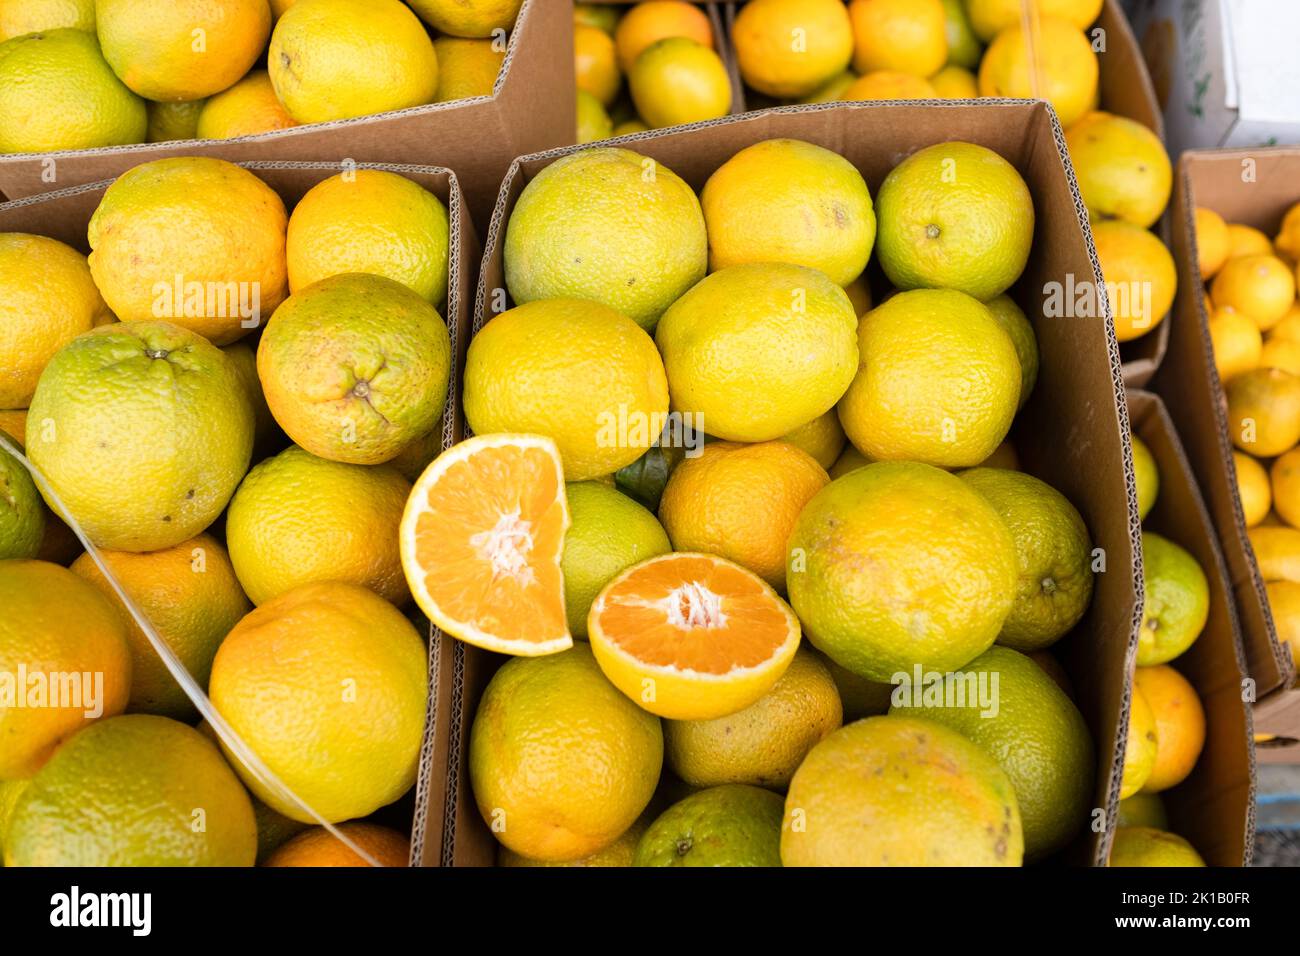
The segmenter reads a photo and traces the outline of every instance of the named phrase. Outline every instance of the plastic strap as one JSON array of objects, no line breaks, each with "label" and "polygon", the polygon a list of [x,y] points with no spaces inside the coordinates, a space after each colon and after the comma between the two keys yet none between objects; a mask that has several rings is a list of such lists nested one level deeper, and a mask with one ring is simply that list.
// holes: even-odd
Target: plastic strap
[{"label": "plastic strap", "polygon": [[101,554],[44,476],[4,434],[0,432],[0,446],[23,465],[44,497],[65,520],[146,637],[173,677],[225,745],[257,780],[259,784],[281,801],[298,807],[371,866],[379,867],[383,865],[343,833],[288,787],[279,778],[242,739],[216,709],[209,698],[171,648],[159,635],[151,622],[124,588]]}]

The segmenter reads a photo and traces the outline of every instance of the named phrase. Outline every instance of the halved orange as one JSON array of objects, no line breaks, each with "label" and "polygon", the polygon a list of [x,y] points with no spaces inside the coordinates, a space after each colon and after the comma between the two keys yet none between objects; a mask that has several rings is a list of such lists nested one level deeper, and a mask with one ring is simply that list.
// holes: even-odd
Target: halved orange
[{"label": "halved orange", "polygon": [[797,650],[801,634],[798,618],[772,587],[754,573],[730,561],[710,554],[679,552],[657,556],[629,568],[607,584],[594,601],[588,619],[589,638],[596,659],[608,679],[643,708],[664,718],[684,720],[714,719],[741,710],[762,697],[783,674]]},{"label": "halved orange", "polygon": [[565,614],[563,580],[560,566],[565,532],[570,523],[560,453],[551,438],[522,434],[490,434],[473,437],[442,453],[415,482],[400,524],[400,559],[414,599],[435,625],[454,637],[483,648],[513,655],[538,656],[572,647]]}]

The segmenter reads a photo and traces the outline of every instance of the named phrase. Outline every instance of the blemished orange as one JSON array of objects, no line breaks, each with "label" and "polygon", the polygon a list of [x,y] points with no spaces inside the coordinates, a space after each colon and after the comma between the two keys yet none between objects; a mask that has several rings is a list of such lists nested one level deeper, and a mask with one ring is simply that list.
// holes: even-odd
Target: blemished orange
[{"label": "blemished orange", "polygon": [[[0,672],[16,676],[23,667],[32,678],[39,672],[55,685],[59,675],[101,674],[103,683],[97,688],[85,688],[85,695],[61,696],[56,707],[52,699],[45,699],[46,706],[7,706],[0,709],[0,779],[28,777],[41,767],[58,745],[98,717],[122,713],[127,703],[131,679],[131,663],[125,627],[113,606],[101,593],[67,569],[41,560],[0,560]],[[89,698],[94,691],[97,704]]]},{"label": "blemished orange", "polygon": [[741,566],[718,556],[691,552],[677,552],[652,558],[629,568],[605,586],[592,605],[588,620],[589,643],[604,674],[615,686],[644,709],[665,718],[680,720],[711,719],[735,712],[755,702],[773,686],[787,668],[800,643],[800,624],[793,611],[766,582]]},{"label": "blemished orange", "polygon": [[845,101],[912,99],[926,99],[939,97],[936,90],[926,79],[905,72],[880,70],[869,73],[854,81],[843,93],[840,98]]},{"label": "blemished orange", "polygon": [[619,21],[614,33],[618,64],[624,72],[629,72],[640,53],[654,43],[670,37],[686,37],[711,48],[714,44],[713,31],[707,14],[696,5],[680,0],[646,0],[633,6]]},{"label": "blemished orange", "polygon": [[660,502],[659,516],[676,551],[701,551],[723,556],[753,571],[777,589],[784,590],[786,578],[786,541],[804,504],[829,481],[822,467],[802,450],[781,440],[754,444],[709,442],[697,457],[687,457],[672,471]]},{"label": "blemished orange", "polygon": [[237,83],[205,101],[198,115],[196,130],[197,139],[225,139],[285,129],[298,125],[285,109],[276,96],[268,73],[264,70],[253,70]]},{"label": "blemished orange", "polygon": [[587,91],[607,107],[615,100],[621,86],[622,77],[618,63],[615,43],[606,32],[592,26],[576,25],[574,39],[575,70],[578,89]]},{"label": "blemished orange", "polygon": [[929,77],[944,67],[948,54],[945,14],[940,0],[851,0],[847,8],[853,27],[855,43],[853,69],[863,74],[879,70],[889,70],[913,74],[920,77]]},{"label": "blemished orange", "polygon": [[1210,280],[1228,258],[1229,248],[1229,236],[1227,224],[1215,211],[1202,207],[1197,207],[1195,211],[1195,235],[1197,246],[1198,264],[1202,280]]},{"label": "blemished orange", "polygon": [[406,577],[416,602],[439,628],[466,642],[498,652],[529,656],[553,653],[572,646],[565,610],[561,563],[564,535],[570,523],[559,451],[553,440],[537,435],[491,434],[470,438],[439,456],[415,483],[400,526],[400,554]]},{"label": "blemished orange", "polygon": [[1270,254],[1231,257],[1215,275],[1210,287],[1211,300],[1217,308],[1233,308],[1253,319],[1262,331],[1268,331],[1287,314],[1296,300],[1296,281],[1293,272],[1280,259]]},{"label": "blemished orange", "polygon": [[1187,778],[1198,760],[1206,738],[1206,717],[1199,697],[1188,679],[1168,664],[1137,668],[1135,681],[1155,716],[1158,742],[1156,761],[1141,792],[1157,793],[1174,787]]},{"label": "blemished orange", "polygon": [[[261,865],[269,867],[366,867],[371,865],[323,827],[313,827],[295,836],[272,853]],[[348,822],[337,828],[383,867],[408,867],[410,844],[407,837],[387,827],[364,822]]]},{"label": "blemished orange", "polygon": [[750,86],[769,96],[784,98],[801,98],[816,92],[849,66],[853,52],[853,28],[846,8],[842,0],[751,0],[740,7],[732,28],[732,41],[742,79]]}]

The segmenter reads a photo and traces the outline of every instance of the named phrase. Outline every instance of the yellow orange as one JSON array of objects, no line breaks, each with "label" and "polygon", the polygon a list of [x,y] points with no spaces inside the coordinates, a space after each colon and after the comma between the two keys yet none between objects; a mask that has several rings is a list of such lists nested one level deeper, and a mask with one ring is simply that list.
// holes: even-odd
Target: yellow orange
[{"label": "yellow orange", "polygon": [[1214,309],[1207,322],[1213,348],[1215,365],[1221,380],[1225,382],[1241,373],[1258,367],[1261,363],[1263,341],[1258,325],[1251,319],[1242,313],[1230,308]]},{"label": "yellow orange", "polygon": [[1292,271],[1278,258],[1270,254],[1252,255],[1231,257],[1215,275],[1210,287],[1211,298],[1217,308],[1233,308],[1254,320],[1262,331],[1267,331],[1287,314],[1296,301],[1296,282]]},{"label": "yellow orange", "polygon": [[478,96],[493,95],[497,76],[505,56],[504,46],[490,39],[480,39],[440,36],[433,40],[438,64],[438,82],[435,101],[443,102]]},{"label": "yellow orange", "polygon": [[882,70],[910,73],[920,77],[929,77],[941,69],[947,60],[948,48],[944,10],[940,0],[850,0],[848,8],[855,39],[853,69],[862,74]]},{"label": "yellow orange", "polygon": [[1172,306],[1177,284],[1177,272],[1171,253],[1154,233],[1120,219],[1092,223],[1093,237],[1114,320],[1116,336],[1120,342],[1132,340],[1150,332],[1164,320]]},{"label": "yellow orange", "polygon": [[1084,33],[1073,23],[1053,17],[1041,17],[1032,44],[1034,55],[1030,55],[1031,43],[1019,21],[998,33],[982,59],[979,72],[980,93],[984,96],[1030,97],[1047,99],[1055,109],[1062,126],[1069,127],[1092,107],[1098,89],[1099,69],[1097,57]]},{"label": "yellow orange", "polygon": [[1254,255],[1270,255],[1274,252],[1272,244],[1266,235],[1259,229],[1240,223],[1228,223],[1226,227],[1228,238],[1228,251],[1226,259],[1230,259]]},{"label": "yellow orange", "polygon": [[1242,452],[1234,450],[1233,455],[1238,493],[1241,502],[1244,521],[1248,528],[1260,524],[1268,514],[1272,506],[1272,492],[1270,474],[1258,460]]},{"label": "yellow orange", "polygon": [[1228,258],[1229,248],[1229,237],[1228,228],[1222,217],[1212,210],[1197,206],[1194,217],[1194,226],[1200,275],[1203,280],[1210,280]]},{"label": "yellow orange", "polygon": [[840,98],[846,101],[857,101],[936,98],[938,94],[932,85],[923,78],[903,72],[881,70],[866,74],[855,81],[845,89]]},{"label": "yellow orange", "polygon": [[813,93],[849,66],[853,51],[853,27],[845,5],[839,0],[752,0],[740,7],[732,28],[732,41],[741,75],[746,83],[761,93],[780,98],[800,98]]},{"label": "yellow orange", "polygon": [[203,105],[197,118],[196,137],[202,139],[226,139],[268,132],[298,125],[285,109],[276,96],[267,71],[255,69],[233,86],[210,97]]},{"label": "yellow orange", "polygon": [[671,473],[660,502],[659,515],[675,550],[707,552],[725,557],[751,570],[782,592],[786,582],[786,541],[802,508],[829,480],[821,466],[802,450],[780,441],[744,445],[728,442],[710,442],[697,457],[686,457]]},{"label": "yellow orange", "polygon": [[929,82],[938,97],[946,99],[973,99],[979,96],[977,77],[966,68],[955,65],[948,65],[929,78]]}]

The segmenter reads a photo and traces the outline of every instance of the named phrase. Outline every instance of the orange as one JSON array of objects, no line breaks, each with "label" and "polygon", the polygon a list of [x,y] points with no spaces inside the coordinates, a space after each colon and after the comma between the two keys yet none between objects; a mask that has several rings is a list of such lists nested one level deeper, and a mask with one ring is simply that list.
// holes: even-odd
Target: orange
[{"label": "orange", "polygon": [[31,460],[45,475],[53,492],[46,500],[61,513],[74,515],[88,537],[99,546],[116,550],[147,551],[170,547],[203,531],[220,515],[247,469],[251,457],[254,417],[246,390],[228,356],[200,336],[168,322],[142,321],[106,324],[76,338],[57,353],[41,376],[27,419],[26,449]]},{"label": "orange", "polygon": [[1300,447],[1287,452],[1276,459],[1269,470],[1273,508],[1284,521],[1293,527],[1300,527]]},{"label": "orange", "polygon": [[505,47],[492,40],[439,36],[433,41],[438,63],[438,82],[435,101],[443,102],[472,97],[493,95],[496,80],[505,56]]},{"label": "orange", "polygon": [[881,70],[869,73],[856,80],[844,90],[839,98],[846,102],[853,101],[911,99],[929,99],[938,97],[938,93],[931,84],[924,79],[908,73]]},{"label": "orange", "polygon": [[845,5],[841,0],[752,0],[741,6],[732,26],[732,42],[741,76],[748,85],[766,95],[781,98],[799,98],[814,93],[849,66],[853,53],[853,27]]},{"label": "orange", "polygon": [[140,143],[147,133],[147,105],[122,83],[105,61],[92,31],[65,28],[15,37],[0,44],[0,152],[42,153],[58,150],[92,148]]},{"label": "orange", "polygon": [[1272,339],[1286,339],[1294,341],[1300,341],[1300,302],[1296,302],[1278,323],[1269,330]]},{"label": "orange", "polygon": [[21,233],[0,233],[0,407],[11,409],[26,408],[31,400],[39,377],[48,362],[61,347],[81,333],[90,331],[107,311],[83,254],[54,239]]},{"label": "orange", "polygon": [[257,849],[257,830],[250,798],[215,746],[198,731],[180,722],[154,715],[133,714],[106,718],[78,733],[59,748],[24,791],[14,809],[5,846],[5,866],[116,867],[253,866]]},{"label": "orange", "polygon": [[[238,583],[226,549],[214,538],[205,533],[171,548],[140,554],[118,551],[104,551],[100,554],[113,575],[202,689],[206,689],[213,659],[223,638],[252,607]],[[71,570],[91,583],[119,609],[127,632],[133,663],[129,709],[134,712],[152,713],[184,720],[194,720],[194,707],[89,554],[83,554],[71,565]]]},{"label": "orange", "polygon": [[36,32],[67,28],[72,28],[95,34],[95,0],[0,0],[0,42],[16,37]]},{"label": "orange", "polygon": [[1121,826],[1116,829],[1108,866],[1122,868],[1145,867],[1168,868],[1178,867],[1191,868],[1205,867],[1206,863],[1188,841],[1179,835],[1151,827],[1139,826]]},{"label": "orange", "polygon": [[631,319],[595,302],[575,299],[544,299],[515,307],[491,319],[471,341],[465,366],[463,400],[467,423],[477,433],[514,432],[543,435],[553,440],[561,453],[566,479],[574,481],[607,476],[636,461],[656,441],[664,426],[669,404],[668,385],[662,358],[649,335]]},{"label": "orange", "polygon": [[712,49],[687,38],[673,37],[656,42],[639,55],[629,74],[629,89],[638,113],[653,129],[714,119],[727,115],[732,101],[731,82],[722,59]]},{"label": "orange", "polygon": [[[293,4],[276,23],[267,54],[268,70],[277,95],[289,114],[300,123],[313,123],[358,117],[432,103],[438,87],[438,63],[435,48],[419,18],[400,0],[312,0]],[[471,35],[487,36],[491,30]]]},{"label": "orange", "polygon": [[1215,365],[1221,381],[1226,382],[1234,376],[1258,367],[1261,362],[1263,342],[1259,327],[1252,319],[1232,308],[1220,308],[1213,311],[1207,322],[1213,349]]},{"label": "orange", "polygon": [[1161,792],[1179,784],[1190,774],[1198,759],[1205,741],[1206,727],[1205,713],[1196,691],[1184,676],[1167,664],[1137,668],[1135,679],[1136,686],[1148,703],[1155,717],[1158,743],[1155,764],[1141,791],[1151,793]]},{"label": "orange", "polygon": [[[66,569],[40,560],[0,560],[0,673],[8,677],[8,694],[18,695],[0,710],[0,779],[24,778],[36,772],[60,743],[97,718],[121,713],[127,704],[131,679],[131,661],[125,626],[112,604],[90,585]],[[26,671],[25,683],[18,676]]]},{"label": "orange", "polygon": [[150,143],[179,140],[196,139],[198,118],[207,99],[188,101],[160,103],[153,101],[146,102],[148,122],[146,141]]},{"label": "orange", "polygon": [[1219,308],[1233,308],[1249,317],[1264,331],[1269,330],[1287,314],[1296,300],[1296,281],[1291,269],[1278,258],[1270,254],[1256,255],[1252,254],[1229,259],[1217,273],[1211,283],[1210,292],[1214,305]]},{"label": "orange", "polygon": [[1127,799],[1140,791],[1148,780],[1155,765],[1159,745],[1156,719],[1140,688],[1135,685],[1132,691],[1129,719],[1121,781],[1120,798]]},{"label": "orange", "polygon": [[636,824],[654,795],[663,763],[663,737],[659,719],[635,705],[609,683],[586,645],[580,644],[568,650],[543,657],[510,659],[497,671],[482,694],[469,736],[469,778],[477,808],[499,842],[507,849],[531,860],[552,863],[583,860],[614,845]]},{"label": "orange", "polygon": [[105,58],[125,84],[138,95],[158,101],[186,101],[205,97],[229,88],[245,75],[264,50],[273,20],[267,0],[225,0],[217,5],[206,0],[171,0],[143,5],[136,0],[96,0],[97,34]]},{"label": "orange", "polygon": [[[295,836],[272,853],[261,865],[270,867],[365,867],[370,865],[323,827],[313,827]],[[340,825],[339,830],[384,867],[407,867],[411,844],[407,837],[387,827],[364,822],[351,822]]]},{"label": "orange", "polygon": [[1300,262],[1300,203],[1295,203],[1284,216],[1278,233],[1274,240],[1274,248],[1278,255],[1287,259],[1294,263]]},{"label": "orange", "polygon": [[597,99],[585,90],[578,90],[576,94],[577,106],[576,143],[587,144],[610,138],[613,134],[613,122],[609,115]]},{"label": "orange", "polygon": [[254,69],[236,84],[205,101],[198,115],[195,134],[199,139],[226,139],[257,134],[299,125],[287,112],[276,96],[267,71]]},{"label": "orange", "polygon": [[399,281],[437,307],[447,297],[449,240],[449,213],[439,198],[414,181],[385,170],[360,169],[326,178],[311,188],[295,206],[288,222],[285,251],[290,292],[296,292],[322,279],[344,273],[369,273]]},{"label": "orange", "polygon": [[1226,226],[1228,237],[1228,248],[1227,259],[1239,258],[1245,256],[1274,254],[1273,246],[1266,234],[1256,228],[1240,223],[1230,223]]},{"label": "orange", "polygon": [[412,442],[429,433],[441,419],[448,394],[451,359],[450,334],[439,312],[424,298],[402,283],[379,275],[349,273],[331,276],[295,292],[274,313],[258,345],[257,370],[270,411],[289,437],[311,453],[336,461],[370,465],[390,461]]},{"label": "orange", "polygon": [[442,33],[465,37],[487,37],[498,31],[504,32],[513,26],[523,0],[410,0],[409,4],[424,21]]},{"label": "orange", "polygon": [[844,451],[847,439],[835,409],[831,409],[825,413],[798,427],[781,437],[780,441],[790,444],[802,450],[812,457],[824,469],[828,469],[838,460]]},{"label": "orange", "polygon": [[710,442],[697,457],[687,457],[672,471],[660,502],[659,515],[675,550],[707,552],[725,557],[753,571],[778,590],[784,591],[786,578],[786,541],[804,504],[829,481],[822,467],[802,450],[780,441],[744,445],[728,442]]},{"label": "orange", "polygon": [[1288,647],[1293,663],[1300,662],[1300,583],[1292,581],[1273,581],[1266,584],[1266,590],[1270,610],[1279,640]]},{"label": "orange", "polygon": [[658,556],[627,569],[606,586],[593,604],[588,621],[589,641],[600,667],[615,686],[649,712],[675,720],[702,720],[725,716],[753,704],[775,684],[789,665],[800,642],[800,625],[792,610],[765,581],[738,565],[717,556],[687,552]]},{"label": "orange", "polygon": [[[327,582],[304,585],[267,602],[244,617],[224,639],[214,661],[208,690],[214,706],[251,750],[292,791],[328,821],[336,822],[365,816],[403,796],[415,782],[428,700],[425,646],[414,626],[393,606],[368,589],[353,584]],[[252,793],[279,813],[302,822],[316,822],[301,807],[269,788],[229,750],[226,754]]]},{"label": "orange", "polygon": [[1036,7],[1039,17],[1061,17],[1081,30],[1091,25],[1097,18],[1102,8],[1103,0],[1033,0],[1032,5],[1021,0],[963,0],[974,32],[981,39],[986,42],[990,41],[1001,31],[1020,22],[1027,13],[1026,7]]},{"label": "orange", "polygon": [[853,69],[862,74],[880,70],[896,71],[927,78],[939,71],[945,64],[948,54],[945,14],[941,0],[850,0],[848,8],[855,39]]},{"label": "orange", "polygon": [[1143,228],[1121,220],[1106,220],[1092,223],[1092,233],[1114,320],[1116,336],[1121,343],[1149,333],[1164,320],[1172,306],[1177,284],[1177,273],[1172,256],[1160,239]]},{"label": "orange", "polygon": [[670,37],[685,37],[707,47],[714,46],[713,30],[708,15],[694,4],[677,0],[646,0],[630,8],[619,21],[614,33],[619,67],[625,72],[629,72],[640,54],[652,44]]},{"label": "orange", "polygon": [[962,66],[948,65],[928,79],[938,97],[946,99],[972,99],[979,97],[977,77]]},{"label": "orange", "polygon": [[227,161],[208,157],[175,157],[144,163],[119,176],[105,192],[88,225],[89,263],[97,287],[120,320],[165,319],[197,332],[219,346],[234,341],[265,322],[287,294],[285,254],[286,212],[280,196],[252,173]]},{"label": "orange", "polygon": [[1159,137],[1144,125],[1128,118],[1101,111],[1090,111],[1066,130],[1066,143],[1082,196],[1093,221],[1114,217],[1148,229],[1154,225],[1166,207],[1172,188],[1172,170],[1168,155]]},{"label": "orange", "polygon": [[1032,43],[1033,57],[1031,62],[1031,45],[1020,22],[999,32],[984,54],[978,71],[981,96],[1042,98],[1048,100],[1054,108],[1063,127],[1069,127],[1092,107],[1098,89],[1099,69],[1097,57],[1084,33],[1073,23],[1053,17],[1041,17]]},{"label": "orange", "polygon": [[1233,455],[1238,493],[1241,503],[1244,521],[1248,528],[1253,527],[1263,521],[1272,507],[1272,494],[1269,473],[1258,460],[1247,454],[1234,450]]},{"label": "orange", "polygon": [[1197,207],[1194,216],[1194,226],[1199,269],[1202,280],[1210,280],[1228,258],[1229,248],[1229,234],[1227,225],[1222,218],[1212,210],[1202,207]]},{"label": "orange", "polygon": [[1018,866],[1022,862],[1024,845],[1021,816],[1014,788],[1008,776],[985,750],[954,730],[929,720],[889,715],[867,718],[839,729],[814,746],[796,772],[788,792],[781,836],[781,860],[787,866]]},{"label": "orange", "polygon": [[1275,457],[1288,451],[1300,441],[1300,376],[1278,369],[1257,368],[1238,375],[1226,384],[1229,436],[1238,448],[1259,458]]},{"label": "orange", "polygon": [[[859,170],[836,152],[796,139],[768,139],[740,150],[711,174],[700,195],[708,236],[710,271],[744,263],[783,262],[821,270],[838,285],[847,286],[861,278],[875,241],[876,221],[869,189]],[[858,316],[867,310],[854,305]]]},{"label": "orange", "polygon": [[622,77],[617,60],[614,40],[604,31],[592,26],[576,25],[575,30],[575,69],[578,90],[584,90],[594,96],[606,107],[613,103],[620,89]]},{"label": "orange", "polygon": [[235,574],[252,602],[260,605],[300,585],[321,581],[344,581],[364,586],[396,604],[408,600],[397,543],[397,533],[411,485],[391,466],[363,466],[325,460],[294,446],[252,467],[232,498],[226,517],[226,537]]},{"label": "orange", "polygon": [[1284,338],[1271,337],[1264,343],[1260,354],[1259,365],[1265,368],[1279,369],[1300,375],[1300,342]]},{"label": "orange", "polygon": [[463,641],[503,653],[540,656],[572,646],[565,613],[563,583],[560,571],[564,535],[570,523],[559,451],[551,439],[534,435],[490,434],[471,438],[442,453],[415,483],[400,526],[401,561],[414,598],[435,625]]}]

